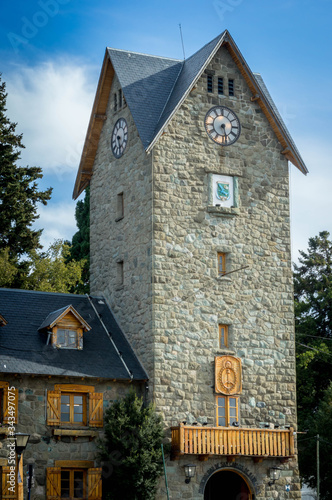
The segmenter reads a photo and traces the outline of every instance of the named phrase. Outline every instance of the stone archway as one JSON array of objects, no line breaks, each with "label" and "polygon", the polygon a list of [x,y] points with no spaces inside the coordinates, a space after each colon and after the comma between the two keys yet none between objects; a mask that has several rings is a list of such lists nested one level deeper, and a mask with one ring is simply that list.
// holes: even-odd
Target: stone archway
[{"label": "stone archway", "polygon": [[211,475],[205,486],[204,495],[204,500],[254,500],[254,496],[247,481],[242,474],[234,470],[225,469],[227,470],[220,470]]}]

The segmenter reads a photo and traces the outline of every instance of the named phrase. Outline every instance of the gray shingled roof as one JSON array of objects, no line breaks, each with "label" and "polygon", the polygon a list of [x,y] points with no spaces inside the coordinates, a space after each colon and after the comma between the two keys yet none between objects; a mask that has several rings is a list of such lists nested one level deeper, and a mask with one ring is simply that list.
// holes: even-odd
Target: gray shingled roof
[{"label": "gray shingled roof", "polygon": [[[108,54],[121,85],[126,101],[134,119],[137,129],[145,149],[149,150],[167,122],[186,96],[221,44],[225,41],[231,41],[230,33],[226,30],[185,61],[121,50],[108,48]],[[302,164],[303,172],[307,171],[303,161],[268,91],[260,74],[253,74],[241,55],[248,72],[256,83],[259,90],[266,100],[295,153]]]},{"label": "gray shingled roof", "polygon": [[[126,380],[130,379],[130,375],[124,365],[123,360],[132,374],[133,380],[146,380],[148,376],[135,355],[131,347],[116,321],[111,311],[102,297],[91,297],[91,303],[87,296],[68,294],[61,294],[20,290],[0,289],[0,312],[9,323],[0,329],[0,373],[13,373],[87,377]],[[51,345],[47,345],[47,334],[37,331],[52,312],[66,308],[70,303],[74,308],[91,327],[90,331],[83,334],[83,350],[67,349],[54,349]],[[116,350],[102,324],[101,319],[109,332],[117,349]],[[121,352],[120,357],[117,350]]]}]

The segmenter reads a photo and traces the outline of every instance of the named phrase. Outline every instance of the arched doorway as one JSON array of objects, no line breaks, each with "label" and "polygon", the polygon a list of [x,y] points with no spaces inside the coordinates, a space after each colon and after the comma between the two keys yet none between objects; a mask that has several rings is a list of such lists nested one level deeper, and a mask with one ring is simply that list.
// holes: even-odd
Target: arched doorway
[{"label": "arched doorway", "polygon": [[241,474],[232,470],[221,470],[212,475],[207,482],[204,492],[204,500],[254,500],[254,497],[247,482]]}]

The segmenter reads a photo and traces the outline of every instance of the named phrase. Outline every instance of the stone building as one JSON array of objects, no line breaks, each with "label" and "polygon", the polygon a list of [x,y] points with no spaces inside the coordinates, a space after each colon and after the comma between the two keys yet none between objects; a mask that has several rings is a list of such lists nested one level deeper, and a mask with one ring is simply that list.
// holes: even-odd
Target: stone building
[{"label": "stone building", "polygon": [[[147,375],[115,320],[104,299],[100,297],[0,289],[0,372],[0,415],[1,419],[0,436],[0,478],[2,500],[22,500],[27,497],[25,477],[28,465],[32,465],[34,477],[31,500],[58,500],[62,498],[83,498],[89,500],[102,500],[102,470],[97,459],[97,441],[103,431],[103,411],[109,404],[121,398],[133,387],[139,395],[144,395]],[[21,459],[19,477],[16,465],[11,465],[11,451],[16,433],[28,433],[30,438]],[[110,466],[104,470],[104,474],[111,474]]]},{"label": "stone building", "polygon": [[[289,161],[306,175],[307,169],[260,75],[252,72],[230,34],[226,31],[185,61],[107,48],[74,191],[75,199],[89,183],[91,191],[91,284],[93,293],[103,295],[149,375],[149,396],[165,419],[166,433],[172,444],[172,452],[167,464],[169,498],[176,499],[212,500],[219,498],[251,500],[301,498],[296,451],[296,403],[293,305],[290,244],[289,185]],[[195,476],[185,482],[185,466],[194,464]],[[161,480],[156,499],[166,498],[165,486]],[[281,477],[271,479],[272,472]]]}]

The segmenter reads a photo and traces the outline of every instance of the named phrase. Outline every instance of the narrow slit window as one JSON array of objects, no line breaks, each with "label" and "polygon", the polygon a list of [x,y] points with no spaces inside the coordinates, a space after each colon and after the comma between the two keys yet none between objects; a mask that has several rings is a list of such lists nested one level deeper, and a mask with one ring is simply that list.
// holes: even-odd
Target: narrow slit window
[{"label": "narrow slit window", "polygon": [[114,93],[114,111],[117,111],[118,108],[117,95],[118,94]]},{"label": "narrow slit window", "polygon": [[210,93],[214,92],[213,91],[213,76],[211,75],[207,75],[207,91]]},{"label": "narrow slit window", "polygon": [[117,220],[118,220],[124,217],[124,197],[123,192],[117,195]]},{"label": "narrow slit window", "polygon": [[228,347],[228,325],[220,324],[219,325],[219,348]]},{"label": "narrow slit window", "polygon": [[229,96],[234,96],[234,81],[233,79],[229,79],[228,82],[228,86]]},{"label": "narrow slit window", "polygon": [[224,92],[223,82],[223,78],[221,77],[219,77],[218,80],[218,94],[222,95]]},{"label": "narrow slit window", "polygon": [[121,109],[122,105],[122,89],[119,89],[118,96],[119,94],[119,109]]},{"label": "narrow slit window", "polygon": [[226,254],[222,252],[218,252],[218,276],[224,276],[226,273]]},{"label": "narrow slit window", "polygon": [[124,284],[124,263],[123,261],[119,261],[118,263],[117,261],[117,277],[118,285],[120,286]]}]

